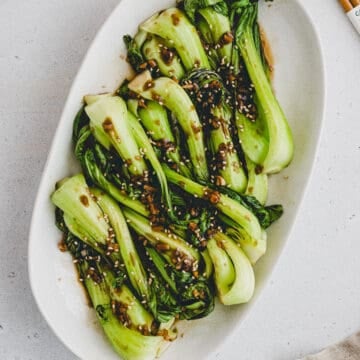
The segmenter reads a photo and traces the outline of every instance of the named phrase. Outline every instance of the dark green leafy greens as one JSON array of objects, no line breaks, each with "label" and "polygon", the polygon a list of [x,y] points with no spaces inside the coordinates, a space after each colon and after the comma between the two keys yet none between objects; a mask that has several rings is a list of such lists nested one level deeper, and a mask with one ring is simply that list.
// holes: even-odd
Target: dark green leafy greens
[{"label": "dark green leafy greens", "polygon": [[123,38],[125,44],[127,49],[127,58],[129,62],[136,72],[140,72],[142,69],[141,65],[142,65],[146,62],[144,57],[135,40],[129,35],[125,35]]},{"label": "dark green leafy greens", "polygon": [[269,227],[283,215],[283,205],[279,205],[263,206],[254,196],[241,195],[235,192],[228,188],[222,187],[224,188],[217,188],[220,192],[235,200],[242,205],[251,211],[257,217],[262,228],[265,229]]},{"label": "dark green leafy greens", "polygon": [[180,5],[184,10],[190,19],[194,22],[196,13],[199,9],[203,9],[208,7],[212,7],[214,10],[223,15],[228,15],[228,8],[226,2],[225,2],[221,0],[184,0],[184,1],[180,3]]}]

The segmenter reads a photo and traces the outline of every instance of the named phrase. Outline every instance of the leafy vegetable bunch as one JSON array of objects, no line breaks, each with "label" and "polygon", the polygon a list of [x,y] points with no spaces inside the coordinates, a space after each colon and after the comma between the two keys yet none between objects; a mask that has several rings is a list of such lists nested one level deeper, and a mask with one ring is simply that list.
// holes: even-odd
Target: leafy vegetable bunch
[{"label": "leafy vegetable bunch", "polygon": [[264,55],[257,18],[258,1],[183,0],[174,7],[155,14],[140,25],[136,37],[124,36],[129,62],[137,75],[123,83],[115,93],[84,96],[84,105],[75,118],[73,130],[74,152],[82,167],[82,173],[59,181],[51,198],[56,208],[56,222],[64,237],[64,245],[71,254],[105,333],[118,354],[125,359],[153,359],[176,337],[175,322],[179,319],[193,320],[207,316],[213,309],[216,295],[224,305],[242,304],[250,301],[255,287],[254,264],[265,254],[267,240],[266,229],[283,214],[282,205],[265,206],[268,190],[268,175],[279,172],[289,164],[293,156],[293,141],[290,128],[271,87],[270,68]]}]

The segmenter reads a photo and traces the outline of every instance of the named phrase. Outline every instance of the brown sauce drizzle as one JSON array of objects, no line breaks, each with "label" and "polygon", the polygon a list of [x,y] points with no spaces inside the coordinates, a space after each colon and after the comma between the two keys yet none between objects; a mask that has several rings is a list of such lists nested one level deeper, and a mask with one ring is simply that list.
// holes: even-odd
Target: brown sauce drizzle
[{"label": "brown sauce drizzle", "polygon": [[174,14],[171,15],[172,22],[174,26],[176,26],[180,23],[180,19],[178,15],[174,13]]},{"label": "brown sauce drizzle", "polygon": [[104,121],[102,125],[105,132],[109,132],[113,131],[114,127],[112,121],[111,117],[110,119],[108,116]]},{"label": "brown sauce drizzle", "polygon": [[274,72],[274,65],[275,61],[274,60],[274,56],[269,40],[263,27],[260,26],[260,34],[262,45],[264,55],[265,59],[270,71],[270,76],[271,80],[273,80]]},{"label": "brown sauce drizzle", "polygon": [[62,252],[66,252],[68,250],[67,247],[65,240],[65,235],[63,235],[62,238],[58,244],[58,249]]},{"label": "brown sauce drizzle", "polygon": [[175,57],[175,53],[167,47],[163,46],[160,50],[160,54],[162,59],[166,65],[171,65]]},{"label": "brown sauce drizzle", "polygon": [[81,195],[80,198],[80,202],[86,207],[90,206],[89,205],[89,200],[87,196],[85,195]]}]

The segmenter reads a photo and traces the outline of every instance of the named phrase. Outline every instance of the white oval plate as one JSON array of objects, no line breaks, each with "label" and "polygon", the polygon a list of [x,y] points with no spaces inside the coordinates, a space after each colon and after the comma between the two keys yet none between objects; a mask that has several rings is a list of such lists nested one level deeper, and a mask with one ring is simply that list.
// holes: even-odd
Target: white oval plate
[{"label": "white oval plate", "polygon": [[[176,0],[123,0],[101,29],[88,52],[75,80],[66,103],[51,149],[42,178],[34,209],[29,244],[29,273],[33,293],[40,310],[54,332],[71,351],[83,360],[118,359],[103,335],[92,309],[87,306],[87,300],[77,280],[70,256],[59,251],[57,245],[61,236],[54,224],[54,209],[49,199],[56,181],[80,170],[73,156],[71,138],[73,118],[80,107],[83,94],[113,91],[129,73],[129,68],[124,60],[125,50],[121,35],[135,33],[139,23],[156,11],[173,5]],[[204,359],[215,351],[240,324],[255,302],[268,280],[288,237],[310,176],[320,134],[324,105],[325,93],[323,64],[319,41],[313,24],[298,0],[278,0],[269,6],[262,2],[260,13],[260,21],[266,32],[275,56],[275,70],[274,88],[292,127],[296,144],[296,155],[292,165],[281,174],[271,179],[270,202],[282,203],[286,210],[284,217],[269,230],[269,251],[256,267],[257,286],[254,299],[246,306],[225,307],[219,305],[208,318],[186,324],[184,334],[164,354],[163,359]]]}]

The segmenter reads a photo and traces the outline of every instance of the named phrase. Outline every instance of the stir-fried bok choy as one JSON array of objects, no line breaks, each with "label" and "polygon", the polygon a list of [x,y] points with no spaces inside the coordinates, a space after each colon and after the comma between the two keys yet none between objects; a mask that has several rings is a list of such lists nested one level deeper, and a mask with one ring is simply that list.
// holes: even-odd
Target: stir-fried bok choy
[{"label": "stir-fried bok choy", "polygon": [[204,318],[214,310],[216,297],[225,306],[244,304],[251,300],[256,287],[255,264],[266,254],[268,242],[272,241],[266,230],[284,214],[282,205],[268,205],[269,175],[280,171],[290,164],[294,151],[292,132],[271,85],[271,67],[266,58],[258,20],[258,0],[182,0],[172,7],[156,13],[141,23],[136,34],[124,36],[128,60],[134,71],[113,93],[84,96],[84,104],[76,116],[73,125],[74,154],[80,163],[82,172],[58,181],[50,199],[55,206],[56,224],[63,234],[62,248],[69,251],[102,328],[114,350],[125,360],[155,359],[177,336],[177,321]]}]

